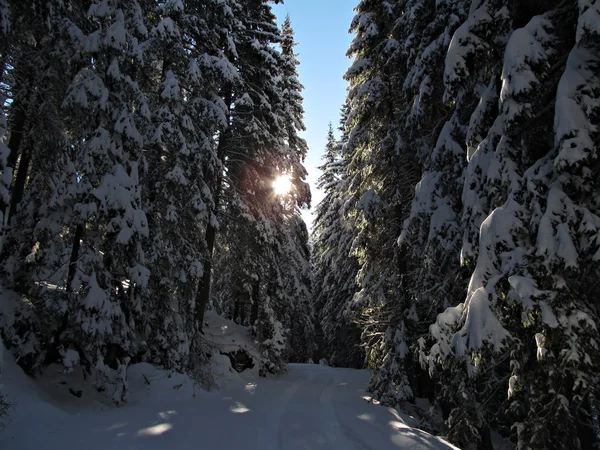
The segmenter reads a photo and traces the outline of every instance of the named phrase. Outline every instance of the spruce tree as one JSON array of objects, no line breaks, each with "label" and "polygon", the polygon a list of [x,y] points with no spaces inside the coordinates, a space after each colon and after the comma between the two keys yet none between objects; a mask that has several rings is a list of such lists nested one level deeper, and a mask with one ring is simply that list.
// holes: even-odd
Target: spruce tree
[{"label": "spruce tree", "polygon": [[322,201],[317,205],[313,236],[313,263],[315,274],[315,289],[316,293],[315,304],[317,326],[321,333],[320,352],[330,364],[346,367],[361,367],[364,363],[364,356],[360,346],[360,330],[348,312],[348,301],[356,291],[355,277],[358,271],[358,265],[356,259],[350,256],[352,240],[352,230],[343,213],[343,202],[344,196],[343,185],[345,163],[342,154],[342,143],[336,140],[330,123],[325,152],[323,157],[324,163],[319,169],[323,172],[318,181],[318,187],[324,191],[325,195]]},{"label": "spruce tree", "polygon": [[[370,367],[377,368],[387,356],[388,336],[394,336],[396,326],[401,327],[401,313],[407,306],[409,300],[403,278],[405,267],[403,255],[394,244],[400,232],[402,223],[407,213],[412,193],[412,187],[418,178],[420,170],[416,156],[405,144],[399,128],[408,108],[400,95],[405,55],[400,44],[405,39],[404,29],[395,25],[402,16],[404,5],[367,1],[361,1],[350,29],[356,34],[347,54],[355,58],[345,76],[349,83],[348,100],[349,112],[347,121],[348,141],[344,149],[348,159],[345,184],[346,214],[355,232],[352,244],[352,251],[361,266],[357,276],[358,291],[354,296],[350,305],[361,322],[363,330],[363,342],[367,350],[367,360]],[[376,395],[392,402],[412,399],[414,394],[407,377],[406,354],[402,350],[394,364],[401,368],[390,378],[376,373],[371,386]],[[398,347],[403,349],[403,343],[397,342]]]},{"label": "spruce tree", "polygon": [[[160,79],[159,87],[151,98],[150,106],[155,129],[149,143],[151,149],[148,163],[151,168],[146,181],[147,196],[146,211],[149,217],[150,235],[147,256],[152,268],[146,302],[153,306],[147,319],[152,333],[148,338],[153,351],[159,354],[162,363],[176,367],[196,367],[203,362],[203,353],[196,347],[199,342],[197,325],[195,320],[197,289],[203,273],[207,252],[205,231],[209,218],[209,210],[214,201],[205,176],[216,157],[216,143],[213,137],[225,124],[227,111],[217,95],[223,79],[230,80],[234,77],[232,63],[223,55],[211,56],[222,43],[220,33],[212,33],[206,24],[217,20],[219,8],[204,10],[195,3],[170,2],[156,7],[157,23],[152,27],[145,55],[147,83]],[[201,44],[191,45],[189,40],[202,38]]]},{"label": "spruce tree", "polygon": [[[561,2],[512,3],[499,0],[437,2],[434,8],[418,0],[392,3],[359,2],[352,30],[357,34],[349,50],[355,59],[347,74],[350,83],[347,129],[342,179],[343,216],[354,232],[351,246],[361,268],[356,280],[360,289],[340,301],[362,312],[363,340],[370,364],[375,368],[371,389],[385,402],[398,403],[425,394],[443,409],[445,434],[462,448],[490,448],[492,428],[513,439],[519,448],[589,448],[597,441],[595,340],[591,337],[597,322],[597,311],[586,288],[597,275],[596,212],[591,201],[597,165],[593,149],[597,138],[594,122],[597,78],[595,74],[598,9],[593,1],[571,6]],[[318,287],[323,287],[320,262],[327,253],[324,231],[330,207],[319,209],[315,257]],[[413,193],[402,181],[416,185]],[[330,173],[324,183],[336,183]],[[332,223],[344,223],[339,216]]]},{"label": "spruce tree", "polygon": [[[310,203],[309,190],[303,179],[307,173],[302,165],[307,145],[297,134],[302,128],[301,86],[297,81],[293,35],[288,23],[284,45],[269,5],[263,1],[240,3],[240,17],[245,27],[240,27],[234,34],[240,78],[233,85],[230,125],[224,137],[224,163],[226,173],[222,180],[223,202],[220,217],[219,242],[215,256],[216,291],[213,296],[218,303],[218,309],[240,322],[249,324],[266,357],[262,362],[261,373],[278,372],[285,369],[285,361],[290,355],[289,341],[294,309],[300,313],[298,320],[305,322],[311,317],[306,299],[310,291],[310,278],[304,268],[284,276],[287,267],[303,268],[306,258],[304,243],[297,238],[308,239],[305,233],[298,234],[296,206]],[[273,183],[281,175],[289,176],[293,185],[290,193],[280,197],[274,192]]]}]

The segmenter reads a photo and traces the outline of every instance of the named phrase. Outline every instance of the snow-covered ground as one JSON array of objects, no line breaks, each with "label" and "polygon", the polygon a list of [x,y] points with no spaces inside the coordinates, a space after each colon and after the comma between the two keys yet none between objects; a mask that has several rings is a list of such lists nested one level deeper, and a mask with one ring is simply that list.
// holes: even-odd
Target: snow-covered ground
[{"label": "snow-covered ground", "polygon": [[[256,368],[239,374],[229,371],[223,356],[217,365],[224,367],[220,390],[209,392],[200,389],[184,375],[167,373],[148,364],[136,364],[128,369],[128,402],[120,407],[107,406],[99,401],[96,394],[82,382],[74,387],[72,378],[67,384],[58,372],[45,375],[44,379],[35,381],[25,376],[8,352],[4,352],[3,389],[15,403],[10,425],[0,433],[0,447],[4,450],[53,449],[83,449],[87,450],[128,449],[152,450],[157,449],[256,449],[260,450],[281,449],[447,449],[456,448],[429,434],[409,426],[414,420],[393,409],[371,404],[365,391],[369,376],[369,371],[331,368],[319,365],[290,365],[288,373],[279,377],[259,378]],[[242,327],[230,326],[213,318],[210,329],[215,336],[218,329],[225,336],[243,346]],[[82,390],[80,398],[69,392],[69,388],[75,393]]]}]

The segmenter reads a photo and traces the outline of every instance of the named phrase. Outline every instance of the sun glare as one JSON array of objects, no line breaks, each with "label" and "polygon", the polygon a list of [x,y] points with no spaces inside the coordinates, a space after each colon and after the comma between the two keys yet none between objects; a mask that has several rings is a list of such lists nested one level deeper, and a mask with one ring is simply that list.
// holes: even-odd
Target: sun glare
[{"label": "sun glare", "polygon": [[292,186],[291,177],[288,175],[281,175],[274,180],[273,185],[274,192],[278,195],[284,195],[290,192]]}]

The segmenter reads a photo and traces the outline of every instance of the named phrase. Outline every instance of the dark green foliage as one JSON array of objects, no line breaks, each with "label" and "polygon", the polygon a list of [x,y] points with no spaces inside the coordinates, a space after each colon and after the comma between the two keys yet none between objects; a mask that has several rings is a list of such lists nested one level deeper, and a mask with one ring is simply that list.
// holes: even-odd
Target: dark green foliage
[{"label": "dark green foliage", "polygon": [[[518,448],[592,448],[598,445],[598,303],[594,293],[599,272],[598,131],[600,13],[597,2],[513,2],[501,0],[468,0],[375,2],[359,1],[351,29],[356,35],[348,53],[355,58],[346,76],[350,83],[340,173],[334,178],[331,170],[323,176],[325,188],[332,184],[341,199],[339,215],[321,214],[322,231],[317,228],[316,267],[329,251],[326,230],[347,228],[350,251],[334,267],[356,264],[355,290],[346,291],[347,281],[333,280],[328,292],[345,292],[334,304],[358,318],[369,365],[375,368],[370,390],[385,403],[398,404],[426,395],[443,412],[443,433],[462,448],[490,449],[491,429],[514,441]],[[325,343],[343,335],[340,330],[323,328]]]},{"label": "dark green foliage", "polygon": [[[26,369],[35,373],[54,363],[63,363],[66,371],[81,370],[119,403],[126,398],[126,367],[143,360],[204,377],[209,363],[201,331],[205,307],[221,303],[238,310],[231,316],[251,326],[264,353],[264,371],[281,372],[288,359],[305,360],[312,356],[313,342],[310,269],[306,230],[297,207],[311,204],[303,161],[308,148],[297,132],[303,129],[301,86],[297,78],[293,33],[288,19],[280,35],[269,2],[260,0],[98,1],[1,2],[0,44],[2,117],[0,124],[0,220],[0,282],[3,288],[0,328],[4,341]],[[275,196],[272,181],[282,173],[290,173],[294,188],[289,196]],[[289,347],[291,339],[300,344],[293,353]]]}]

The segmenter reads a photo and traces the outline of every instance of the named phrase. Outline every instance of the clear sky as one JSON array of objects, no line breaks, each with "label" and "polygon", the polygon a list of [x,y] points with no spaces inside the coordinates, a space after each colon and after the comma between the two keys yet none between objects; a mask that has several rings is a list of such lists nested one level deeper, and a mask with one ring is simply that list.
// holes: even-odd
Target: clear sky
[{"label": "clear sky", "polygon": [[[345,100],[347,83],[342,78],[351,61],[345,56],[352,38],[348,31],[353,15],[353,9],[359,0],[285,0],[285,4],[273,5],[273,10],[281,24],[289,13],[297,44],[296,49],[300,63],[299,70],[299,78],[305,89],[303,93],[304,103],[306,132],[302,134],[310,147],[305,164],[309,174],[308,179],[311,186],[313,209],[322,198],[322,194],[318,192],[315,185],[320,173],[316,167],[322,164],[321,159],[324,150],[329,121],[337,128],[339,121],[340,109]],[[312,220],[310,212],[305,212],[303,216],[310,229]]]}]

